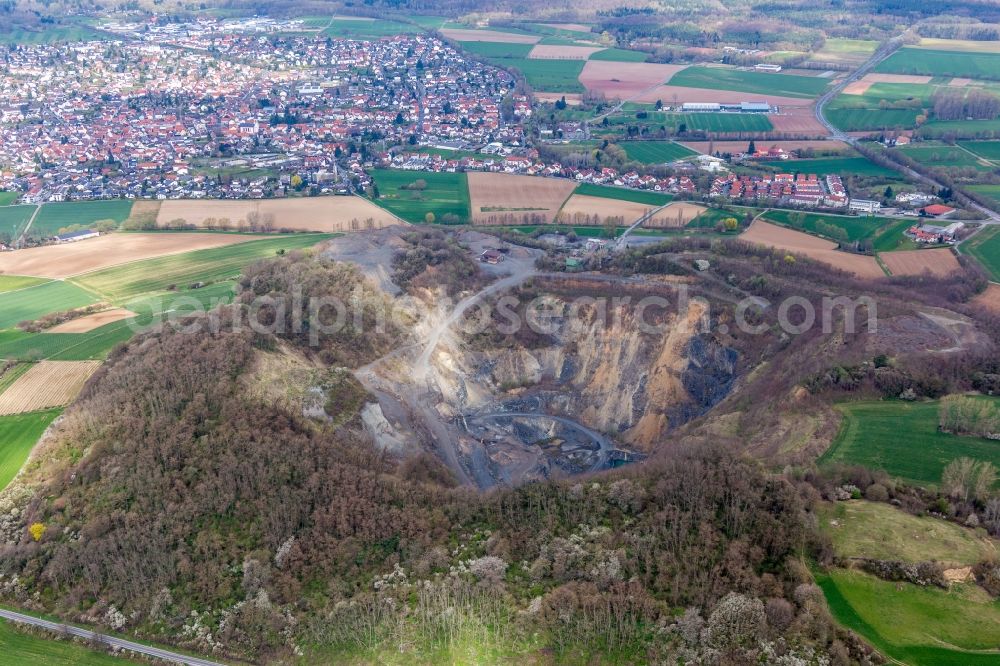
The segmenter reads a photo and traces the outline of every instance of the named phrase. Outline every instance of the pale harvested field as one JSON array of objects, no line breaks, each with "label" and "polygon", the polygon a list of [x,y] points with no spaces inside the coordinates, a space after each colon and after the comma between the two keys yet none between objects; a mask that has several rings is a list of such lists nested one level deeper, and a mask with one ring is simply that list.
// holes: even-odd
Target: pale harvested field
[{"label": "pale harvested field", "polygon": [[592,26],[579,23],[545,23],[544,25],[558,29],[568,30],[569,31],[591,33],[592,31]]},{"label": "pale harvested field", "polygon": [[[603,93],[607,98],[630,99],[665,82],[686,66],[649,63],[630,63],[592,60],[586,63],[579,77],[579,81],[590,91]],[[664,98],[664,103],[668,103],[668,98]],[[655,97],[650,101],[656,101]]]},{"label": "pale harvested field", "polygon": [[772,124],[774,133],[787,133],[820,136],[828,136],[828,131],[815,117],[811,108],[802,107],[790,113],[774,114],[769,114],[768,117]]},{"label": "pale harvested field", "polygon": [[586,60],[594,53],[604,49],[604,47],[597,47],[566,45],[548,45],[536,44],[529,53],[528,57],[532,59],[552,59],[575,60]]},{"label": "pale harvested field", "polygon": [[686,202],[673,202],[650,219],[643,223],[643,228],[682,228],[697,217],[707,209],[703,206]]},{"label": "pale harvested field", "polygon": [[61,279],[133,261],[198,250],[225,246],[259,239],[259,236],[228,234],[196,233],[116,233],[97,238],[73,243],[32,248],[11,252],[0,253],[0,273]]},{"label": "pale harvested field", "polygon": [[953,40],[933,38],[922,38],[917,46],[919,48],[938,50],[970,52],[991,53],[1000,53],[1000,41]]},{"label": "pale harvested field", "polygon": [[441,34],[446,37],[457,41],[476,42],[495,42],[521,44],[534,44],[541,40],[541,36],[537,35],[526,35],[487,30],[457,29],[444,28],[440,30]]},{"label": "pale harvested field", "polygon": [[66,405],[73,401],[82,389],[86,381],[101,365],[101,361],[41,361],[33,366],[0,395],[0,415],[9,415],[37,411]]},{"label": "pale harvested field", "polygon": [[987,287],[986,291],[973,299],[973,303],[980,305],[996,313],[1000,314],[1000,285],[992,283]]},{"label": "pale harvested field", "polygon": [[651,103],[661,99],[665,105],[680,104],[687,102],[729,103],[752,102],[768,102],[772,105],[784,107],[807,107],[812,104],[812,100],[803,98],[797,98],[733,91],[719,90],[669,85],[660,85],[646,91],[634,98],[634,102]]},{"label": "pale harvested field", "polygon": [[572,106],[577,106],[581,104],[583,96],[578,93],[553,93],[535,92],[534,95],[535,100],[539,102],[550,103],[554,103],[565,97],[566,104]]},{"label": "pale harvested field", "polygon": [[135,313],[122,308],[115,308],[70,320],[49,329],[47,332],[52,333],[86,333],[107,324],[133,317]]},{"label": "pale harvested field", "polygon": [[758,220],[753,223],[748,230],[740,236],[742,240],[802,255],[851,273],[863,278],[880,278],[886,276],[873,257],[836,251],[837,244],[808,234]]},{"label": "pale harvested field", "polygon": [[[765,150],[776,146],[788,152],[803,149],[813,149],[817,151],[834,151],[843,152],[848,150],[848,145],[840,141],[830,140],[776,140],[772,141],[759,139],[755,142],[758,150]],[[717,151],[723,153],[738,153],[745,152],[749,146],[749,140],[741,141],[720,141],[680,142],[685,146],[691,149],[709,155],[709,146],[712,146],[711,154]]]},{"label": "pale harvested field", "polygon": [[599,219],[597,224],[602,224],[605,219],[611,217],[620,217],[626,225],[632,223],[655,208],[654,206],[632,202],[578,194],[574,194],[563,207],[560,217],[560,221],[569,224],[594,224],[594,220],[586,218],[597,215]]},{"label": "pale harvested field", "polygon": [[473,220],[479,224],[489,223],[491,217],[496,218],[512,215],[516,217],[527,218],[534,215],[543,215],[546,222],[552,222],[560,208],[575,188],[575,182],[561,178],[548,178],[496,173],[469,172],[468,182]]},{"label": "pale harvested field", "polygon": [[948,86],[953,87],[965,87],[971,85],[973,82],[973,80],[969,78],[963,78],[958,77],[950,79]]},{"label": "pale harvested field", "polygon": [[954,254],[950,249],[942,248],[943,249],[913,250],[882,253],[878,256],[894,276],[917,276],[928,272],[933,275],[944,277],[962,269]]},{"label": "pale harvested field", "polygon": [[863,95],[870,88],[872,84],[879,83],[925,84],[930,82],[931,76],[878,73],[869,73],[859,80],[850,84],[844,89],[843,93],[851,95]]},{"label": "pale harvested field", "polygon": [[204,227],[207,219],[212,218],[216,220],[227,218],[234,230],[252,213],[273,218],[274,230],[285,230],[323,232],[350,231],[368,228],[366,221],[370,219],[375,229],[399,223],[397,218],[385,210],[358,196],[325,196],[284,199],[248,200],[171,200],[163,202],[157,220],[159,226],[166,227],[176,220],[181,220],[199,227]]},{"label": "pale harvested field", "polygon": [[151,222],[155,221],[159,212],[162,202],[158,200],[139,199],[134,201],[132,207],[128,220],[135,222]]}]

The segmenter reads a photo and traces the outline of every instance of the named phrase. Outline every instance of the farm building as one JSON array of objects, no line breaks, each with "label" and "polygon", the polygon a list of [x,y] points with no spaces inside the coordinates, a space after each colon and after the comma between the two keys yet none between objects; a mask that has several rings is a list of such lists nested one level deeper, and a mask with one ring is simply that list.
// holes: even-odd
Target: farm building
[{"label": "farm building", "polygon": [[494,249],[486,249],[480,256],[480,261],[484,263],[495,265],[505,261],[505,255],[499,251]]},{"label": "farm building", "polygon": [[881,207],[881,203],[877,201],[851,198],[849,204],[849,210],[853,212],[859,212],[869,214],[874,214],[880,211]]},{"label": "farm building", "polygon": [[782,71],[782,66],[775,64],[764,63],[760,63],[755,65],[755,70],[759,71],[776,73]]},{"label": "farm building", "polygon": [[945,218],[951,216],[955,211],[955,209],[941,204],[933,204],[924,207],[920,212],[924,215],[937,218]]},{"label": "farm building", "polygon": [[688,102],[682,104],[682,111],[687,112],[717,112],[721,110],[721,105],[717,103],[705,103],[699,102],[687,103]]},{"label": "farm building", "polygon": [[89,239],[99,237],[99,232],[89,229],[85,229],[55,236],[55,241],[58,243],[67,243],[80,241]]},{"label": "farm building", "polygon": [[964,223],[960,222],[956,222],[945,227],[930,225],[914,225],[907,230],[906,234],[918,243],[927,244],[950,243],[954,242],[957,234],[964,228]]}]

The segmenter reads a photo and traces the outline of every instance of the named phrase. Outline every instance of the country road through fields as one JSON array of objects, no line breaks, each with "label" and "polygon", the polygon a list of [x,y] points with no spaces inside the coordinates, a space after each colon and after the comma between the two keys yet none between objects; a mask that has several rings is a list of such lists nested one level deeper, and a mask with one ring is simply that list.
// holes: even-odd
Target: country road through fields
[{"label": "country road through fields", "polygon": [[127,640],[101,634],[96,632],[71,625],[54,622],[10,610],[0,609],[0,617],[11,621],[38,627],[60,634],[67,634],[91,641],[95,640],[117,648],[131,651],[135,653],[155,658],[169,663],[180,664],[187,666],[225,666],[219,662],[193,657]]}]

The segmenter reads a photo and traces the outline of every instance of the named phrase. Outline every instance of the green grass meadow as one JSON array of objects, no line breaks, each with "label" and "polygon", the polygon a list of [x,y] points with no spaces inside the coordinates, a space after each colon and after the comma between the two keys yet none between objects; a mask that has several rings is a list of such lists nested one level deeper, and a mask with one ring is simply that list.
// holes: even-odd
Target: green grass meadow
[{"label": "green grass meadow", "polygon": [[35,444],[45,430],[60,413],[61,409],[51,410],[6,416],[0,416],[0,489],[6,488],[20,470]]},{"label": "green grass meadow", "polygon": [[[372,176],[378,188],[380,196],[374,202],[410,223],[423,223],[428,212],[433,213],[439,222],[444,214],[450,213],[458,216],[461,222],[467,222],[471,219],[470,202],[467,178],[464,173],[431,173],[384,169],[372,171]],[[425,189],[417,191],[404,189],[419,180],[423,180],[427,185]]]},{"label": "green grass meadow", "polygon": [[3,662],[20,666],[123,666],[129,664],[143,663],[95,651],[83,645],[71,641],[46,638],[23,632],[17,629],[14,624],[0,619],[0,652],[3,656]]},{"label": "green grass meadow", "polygon": [[874,217],[874,218],[809,213],[797,211],[781,210],[771,210],[764,215],[764,219],[786,226],[822,236],[818,228],[821,222],[838,227],[846,232],[848,241],[858,241],[874,235],[887,224],[895,222],[889,218]]},{"label": "green grass meadow", "polygon": [[196,251],[144,260],[96,271],[74,278],[74,282],[84,288],[100,295],[107,300],[119,303],[143,294],[164,291],[172,287],[183,288],[195,283],[212,283],[226,281],[238,276],[244,267],[258,260],[274,257],[279,251],[288,251],[307,248],[334,236],[330,234],[298,234],[251,241],[234,245]]},{"label": "green grass meadow", "polygon": [[127,219],[131,211],[133,201],[127,200],[102,200],[96,201],[61,202],[44,204],[32,224],[29,235],[36,237],[52,236],[58,233],[60,229],[74,225],[89,225],[102,220],[110,219],[120,223]]},{"label": "green grass meadow", "polygon": [[967,150],[974,153],[980,157],[989,161],[1000,162],[1000,141],[961,141],[958,145]]},{"label": "green grass meadow", "polygon": [[950,51],[908,47],[904,47],[874,68],[876,72],[947,77],[958,77],[991,80],[1000,80],[1000,54]]},{"label": "green grass meadow", "polygon": [[11,328],[21,321],[32,320],[47,314],[82,307],[96,303],[100,300],[94,294],[68,282],[51,281],[18,290],[0,293],[0,329]]},{"label": "green grass meadow", "polygon": [[6,240],[16,240],[23,232],[26,225],[36,210],[36,206],[32,205],[18,205],[16,206],[6,206],[0,207],[0,241]]},{"label": "green grass meadow", "polygon": [[[962,244],[961,248],[964,253],[971,254],[988,270],[994,281],[1000,282],[1000,227],[992,226],[982,230],[971,239]],[[1000,202],[1000,186],[980,186],[993,188],[995,199]],[[984,191],[973,186],[973,190],[988,196]]]},{"label": "green grass meadow", "polygon": [[916,666],[997,666],[1000,662],[1000,652],[996,651],[996,637],[1000,635],[1000,606],[976,586],[967,584],[955,585],[949,590],[883,581],[865,573],[836,569],[815,576],[834,617],[841,624],[857,632],[887,656],[901,663]]},{"label": "green grass meadow", "polygon": [[830,80],[826,78],[740,70],[728,68],[692,66],[678,72],[668,81],[668,85],[719,90],[727,90],[765,95],[810,98],[819,96],[828,87]]},{"label": "green grass meadow", "polygon": [[626,201],[658,207],[666,204],[674,199],[671,195],[654,192],[636,190],[585,183],[583,183],[574,190],[574,194],[584,195]]},{"label": "green grass meadow", "polygon": [[0,206],[8,206],[14,203],[20,194],[19,192],[0,191]]},{"label": "green grass meadow", "polygon": [[[948,463],[959,457],[968,457],[1000,465],[1000,442],[939,432],[938,425],[939,401],[909,402],[887,400],[850,402],[836,405],[843,417],[840,429],[832,444],[819,460],[821,464],[839,463],[864,466],[872,469],[883,470],[891,475],[919,485],[936,486],[940,483],[942,471]],[[996,401],[1000,400],[996,398],[982,398]]]},{"label": "green grass meadow", "polygon": [[608,127],[596,123],[592,129],[597,133],[612,127],[625,126],[664,127],[678,133],[683,125],[686,131],[697,131],[726,133],[739,132],[768,132],[774,128],[767,115],[760,113],[672,113],[647,110],[644,118],[640,118],[635,114],[608,116]]},{"label": "green grass meadow", "polygon": [[699,154],[694,151],[680,144],[670,141],[632,141],[619,144],[625,151],[628,158],[647,164],[667,163]]},{"label": "green grass meadow", "polygon": [[0,275],[0,294],[5,292],[14,291],[43,284],[51,280],[44,278],[10,275]]},{"label": "green grass meadow", "polygon": [[842,157],[825,157],[810,159],[799,159],[782,164],[780,168],[784,171],[790,171],[796,173],[814,173],[821,176],[832,174],[837,175],[851,175],[866,176],[890,179],[899,179],[898,173],[889,168],[878,165],[862,156],[844,156]]}]

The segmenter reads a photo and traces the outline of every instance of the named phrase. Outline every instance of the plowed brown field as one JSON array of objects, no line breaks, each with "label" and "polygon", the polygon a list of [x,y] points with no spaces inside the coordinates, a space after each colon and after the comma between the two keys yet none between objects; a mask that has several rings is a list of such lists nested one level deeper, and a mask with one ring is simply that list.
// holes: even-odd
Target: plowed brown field
[{"label": "plowed brown field", "polygon": [[894,276],[914,276],[928,272],[933,275],[945,277],[962,269],[953,252],[949,249],[943,249],[916,250],[888,252],[879,255],[882,261]]},{"label": "plowed brown field", "polygon": [[536,215],[542,216],[547,224],[552,222],[560,208],[572,192],[576,185],[573,181],[561,178],[548,178],[497,173],[471,172],[467,174],[473,220],[477,224],[509,224],[512,216],[517,221],[529,219]]},{"label": "plowed brown field", "polygon": [[874,257],[837,251],[837,244],[808,234],[758,220],[753,223],[748,230],[740,236],[742,240],[783,250],[808,257],[854,274],[863,278],[878,278],[885,277],[885,273],[878,264]]},{"label": "plowed brown field", "polygon": [[86,381],[101,365],[101,361],[41,361],[33,366],[0,395],[0,415],[7,415],[37,411],[66,405],[73,401],[82,389]]},{"label": "plowed brown field", "polygon": [[385,210],[360,197],[354,196],[326,196],[288,199],[252,200],[174,200],[164,201],[157,217],[157,225],[168,226],[173,222],[181,220],[199,227],[204,227],[207,219],[213,218],[217,221],[226,218],[233,229],[238,228],[240,222],[246,222],[249,215],[256,213],[261,220],[271,219],[274,230],[287,229],[297,231],[329,232],[361,230],[369,228],[367,221],[372,220],[371,227],[380,228],[400,223],[397,218]]}]

